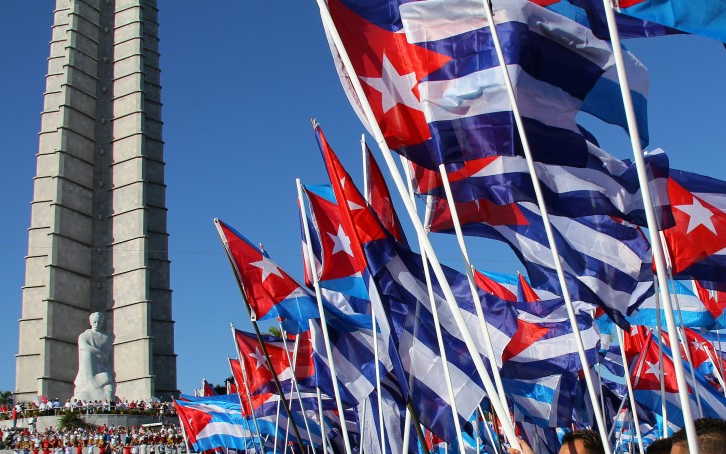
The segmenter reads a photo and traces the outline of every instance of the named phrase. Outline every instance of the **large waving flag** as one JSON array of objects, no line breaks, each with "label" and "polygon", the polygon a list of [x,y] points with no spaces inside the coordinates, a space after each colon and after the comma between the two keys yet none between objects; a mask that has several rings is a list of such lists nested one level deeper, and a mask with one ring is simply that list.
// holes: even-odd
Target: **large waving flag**
[{"label": "large waving flag", "polygon": [[[435,301],[429,302],[421,257],[388,235],[373,212],[366,207],[358,190],[326,140],[320,128],[315,127],[316,133],[339,208],[342,225],[350,240],[350,254],[366,273],[368,290],[373,306],[385,309],[378,315],[395,351],[390,354],[391,358],[399,357],[406,377],[397,377],[403,395],[410,399],[425,426],[447,440],[455,439],[447,390],[442,373],[443,360],[438,348],[430,305],[435,303],[439,310],[448,363],[453,376],[458,414],[464,425],[484,397],[484,391],[471,358],[444,300],[442,290],[434,283]],[[483,307],[496,351],[501,352],[516,328],[513,309],[508,302],[482,294]],[[451,268],[444,268],[445,273],[456,294],[470,332],[474,334],[483,353],[484,340],[465,276]]]},{"label": "large waving flag", "polygon": [[707,0],[619,0],[620,12],[643,20],[650,21],[690,33],[701,35],[726,42],[726,5],[719,1]]},{"label": "large waving flag", "polygon": [[671,169],[667,190],[675,225],[663,231],[670,254],[674,279],[694,279],[711,282],[716,286],[726,288],[725,277],[726,269],[726,182],[698,174]]},{"label": "large waving flag", "polygon": [[[643,203],[635,167],[630,161],[617,159],[589,141],[587,141],[587,162],[581,166],[535,163],[545,202],[551,214],[572,217],[591,215],[607,215],[619,217],[637,225],[646,226]],[[518,156],[494,156],[447,166],[453,199],[459,203],[467,203],[470,212],[503,210],[495,205],[506,206],[516,202],[536,202],[533,186],[525,158]],[[669,165],[667,155],[660,149],[647,153],[646,158],[649,174],[649,184],[655,194],[663,194],[668,182]],[[444,198],[445,194],[440,173],[413,164],[418,192]],[[663,196],[654,202],[661,214],[666,227],[670,225],[670,220],[667,216],[668,198]]]},{"label": "large waving flag", "polygon": [[243,450],[252,449],[260,444],[260,440],[256,436],[253,423],[243,416],[237,396],[233,395],[223,395],[198,398],[184,395],[182,400],[175,400],[174,405],[189,442],[195,451],[199,452],[220,449],[230,449]]},{"label": "large waving flag", "polygon": [[[614,321],[622,326],[628,326],[626,316],[653,293],[650,246],[640,230],[606,216],[589,216],[577,218],[550,216],[559,252],[573,302],[580,301],[602,307]],[[536,206],[530,203],[518,203],[509,215],[517,219],[517,223],[509,223],[496,220],[485,223],[476,215],[470,223],[465,215],[461,218],[464,234],[496,239],[508,243],[523,263],[534,287],[559,294],[560,288],[541,217]],[[453,225],[446,201],[441,200],[431,206],[430,227],[432,231],[452,233]]]},{"label": "large waving flag", "polygon": [[[329,0],[328,5],[337,29],[389,146],[424,167],[435,169],[438,164],[473,160],[489,155],[516,155],[521,153],[508,99],[481,3],[471,0],[407,2],[396,8],[384,0],[363,3],[350,0]],[[538,160],[576,165],[583,162],[585,140],[575,122],[575,115],[582,110],[613,123],[626,125],[622,107],[609,101],[619,92],[610,43],[595,37],[590,29],[564,16],[523,0],[494,4],[498,32],[504,44],[505,58],[516,89],[528,136]],[[640,129],[647,136],[646,106],[647,74],[642,65],[626,51]],[[340,74],[344,87],[351,88],[346,75]],[[333,49],[334,58],[339,50]]]}]

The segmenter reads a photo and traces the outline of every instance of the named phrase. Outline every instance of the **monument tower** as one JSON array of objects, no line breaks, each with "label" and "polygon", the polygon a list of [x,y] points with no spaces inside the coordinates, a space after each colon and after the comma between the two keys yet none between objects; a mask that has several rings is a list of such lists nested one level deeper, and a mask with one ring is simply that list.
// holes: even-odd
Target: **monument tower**
[{"label": "monument tower", "polygon": [[56,0],[41,123],[34,187],[19,332],[19,348],[16,361],[16,398],[28,401],[39,395],[60,399],[71,397],[78,366],[78,336],[88,328],[89,313],[100,312],[105,315],[107,331],[113,338],[112,363],[117,396],[128,399],[147,399],[153,396],[166,396],[176,391],[176,356],[174,352],[166,218],[158,40],[158,12],[156,0]]}]

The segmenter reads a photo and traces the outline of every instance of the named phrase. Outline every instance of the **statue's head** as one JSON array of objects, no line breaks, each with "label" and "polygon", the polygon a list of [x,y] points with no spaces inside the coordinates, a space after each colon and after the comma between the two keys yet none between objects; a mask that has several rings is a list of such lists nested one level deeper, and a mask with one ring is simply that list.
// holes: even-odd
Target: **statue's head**
[{"label": "statue's head", "polygon": [[97,331],[103,331],[105,319],[103,314],[99,312],[95,312],[90,314],[89,318],[89,322],[92,330]]}]

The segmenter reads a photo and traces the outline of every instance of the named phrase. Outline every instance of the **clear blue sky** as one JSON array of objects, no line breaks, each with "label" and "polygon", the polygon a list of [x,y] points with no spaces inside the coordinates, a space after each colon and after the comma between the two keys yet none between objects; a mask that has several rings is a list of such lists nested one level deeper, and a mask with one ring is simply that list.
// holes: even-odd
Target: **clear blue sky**
[{"label": "clear blue sky", "polygon": [[[299,232],[296,215],[294,177],[309,183],[324,182],[325,175],[307,118],[316,115],[352,175],[360,175],[358,139],[362,129],[344,97],[332,66],[314,0],[276,2],[259,0],[202,2],[187,0],[160,0],[161,52],[167,171],[170,248],[179,386],[188,393],[203,376],[217,383],[228,375],[225,357],[233,352],[227,324],[244,325],[246,316],[238,291],[210,220],[215,216],[224,219],[253,240],[262,242],[273,258],[295,276],[300,276]],[[0,41],[3,55],[0,70],[0,148],[4,174],[0,181],[0,390],[13,389],[17,333],[32,188],[53,4],[51,0],[4,0],[0,26]],[[663,147],[670,155],[672,166],[726,179],[726,50],[717,42],[689,35],[627,42],[651,70],[650,118],[652,145]],[[471,239],[470,247],[475,265],[480,269],[510,273],[522,268],[508,249],[493,241]],[[629,144],[621,130],[582,118],[607,150],[620,157],[630,156]],[[451,238],[436,239],[442,260],[457,267],[462,262]]]}]

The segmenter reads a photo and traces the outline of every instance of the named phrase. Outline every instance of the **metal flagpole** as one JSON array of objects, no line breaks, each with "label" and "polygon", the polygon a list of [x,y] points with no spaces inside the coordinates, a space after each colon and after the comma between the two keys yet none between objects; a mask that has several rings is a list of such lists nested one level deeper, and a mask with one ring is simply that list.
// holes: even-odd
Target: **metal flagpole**
[{"label": "metal flagpole", "polygon": [[503,430],[511,445],[515,448],[519,447],[512,423],[507,417],[507,412],[498,397],[496,389],[489,376],[470,332],[464,321],[452,291],[447,281],[440,263],[430,242],[425,235],[425,230],[410,200],[407,196],[404,184],[381,130],[369,105],[367,99],[340,37],[324,0],[316,0],[319,7],[324,27],[330,34],[338,51],[365,115],[397,189],[402,198],[404,205],[418,235],[423,237],[422,245],[428,256],[435,275],[441,287],[454,319],[460,331],[489,397],[493,408],[502,421]]},{"label": "metal flagpole", "polygon": [[289,419],[293,420],[293,425],[293,429],[300,445],[301,451],[305,451],[302,445],[302,438],[297,427],[292,417],[292,413],[287,400],[284,394],[276,372],[274,368],[261,334],[256,318],[255,313],[247,300],[246,293],[240,277],[240,273],[235,262],[232,258],[228,246],[226,238],[222,231],[217,218],[215,218],[214,223],[222,242],[227,257],[234,271],[237,282],[245,304],[249,313],[251,323],[255,331],[256,336],[267,362],[268,366],[273,378],[274,383],[282,401],[282,404],[287,414]]},{"label": "metal flagpole", "polygon": [[[694,384],[694,392],[700,417],[704,417],[700,394],[697,387],[695,387],[696,381],[694,367],[686,335],[684,322],[678,295],[677,293],[673,293],[672,296],[674,302],[678,313],[678,325],[679,339],[684,351],[686,357],[686,361],[690,364],[690,373],[691,379]],[[668,278],[672,280],[673,278],[671,256],[668,244],[662,231],[658,231],[663,249]]]},{"label": "metal flagpole", "polygon": [[[377,407],[379,422],[379,433],[381,448],[381,454],[386,454],[385,444],[385,426],[383,418],[383,406],[381,385],[379,357],[377,323],[375,312],[371,303],[371,317],[372,329],[375,371],[376,388],[376,392],[378,403]],[[366,202],[370,203],[370,194],[368,188],[368,171],[367,148],[364,134],[362,134],[360,140],[363,163],[363,191]]]},{"label": "metal flagpole", "polygon": [[[246,369],[235,336],[235,326],[230,322],[230,328],[234,345],[236,350],[242,374],[243,384],[250,408],[250,412],[254,423],[255,429],[262,444],[262,438],[256,416],[253,402],[250,389],[249,389]],[[240,400],[240,404],[243,405],[243,401],[238,389],[238,395]]]},{"label": "metal flagpole", "polygon": [[[645,163],[628,79],[626,74],[619,34],[612,5],[610,0],[603,0],[604,7],[620,86],[639,183],[641,189],[658,281],[661,298],[665,311],[666,324],[668,329],[672,352],[678,352],[678,343],[676,326],[668,286],[663,250],[658,233],[658,226],[652,202]],[[695,428],[688,395],[688,387],[680,354],[672,354],[682,411],[690,454],[698,454],[697,434]]]},{"label": "metal flagpole", "polygon": [[277,454],[277,447],[278,435],[279,427],[280,405],[280,400],[277,401],[276,411],[275,426],[274,430],[273,449],[273,454]]},{"label": "metal flagpole", "polygon": [[280,324],[281,336],[286,353],[286,356],[290,365],[292,373],[292,383],[296,392],[304,422],[305,427],[312,450],[312,454],[316,454],[313,439],[311,434],[305,409],[299,387],[296,375],[296,364],[299,338],[299,334],[295,335],[293,358],[291,360],[287,345],[286,336],[287,333],[284,330],[281,323]]},{"label": "metal flagpole", "polygon": [[501,378],[497,357],[494,352],[485,316],[483,312],[481,300],[476,286],[473,268],[468,253],[456,207],[447,173],[445,166],[441,164],[439,169],[457,240],[463,259],[465,263],[467,279],[477,315],[481,328],[483,334],[484,344],[499,395],[503,405],[509,410],[509,407]]},{"label": "metal flagpole", "polygon": [[332,349],[327,328],[326,315],[322,301],[322,297],[312,246],[305,210],[301,179],[296,179],[297,195],[301,218],[302,220],[311,277],[313,284],[320,317],[321,329],[325,346],[327,360],[329,364],[334,395],[339,416],[346,454],[352,454],[346,422],[337,378],[335,362],[333,358]]},{"label": "metal flagpole", "polygon": [[631,379],[629,371],[629,366],[625,352],[624,341],[624,335],[622,329],[616,326],[616,331],[618,338],[619,347],[623,364],[625,381],[627,386],[628,396],[630,403],[632,417],[635,427],[635,431],[638,444],[639,454],[644,454],[644,448],[640,429],[636,403],[634,396]]},{"label": "metal flagpole", "polygon": [[[434,324],[436,337],[442,363],[442,368],[447,388],[453,420],[458,442],[460,454],[465,454],[465,450],[459,417],[455,394],[448,363],[447,356],[438,314],[438,305],[433,291],[433,287],[427,258],[425,250],[421,246],[422,238],[418,238],[421,255],[422,266],[427,289],[427,294]],[[411,201],[415,204],[413,188],[411,182],[410,168],[404,158],[400,158],[409,186],[409,194]]]},{"label": "metal flagpole", "polygon": [[668,414],[667,409],[665,393],[664,371],[663,362],[662,339],[661,332],[662,334],[661,310],[660,299],[658,295],[655,295],[656,309],[656,340],[658,348],[658,359],[659,357],[658,375],[660,391],[661,405],[661,412],[663,423],[662,434],[665,439],[669,436]]},{"label": "metal flagpole", "polygon": [[[238,395],[238,399],[241,407],[241,411],[242,411],[244,415],[244,400],[240,391],[239,384],[238,385],[236,394]],[[257,423],[256,417],[254,416],[254,412],[252,412],[253,421],[259,442],[262,443],[262,439]],[[228,360],[230,367],[230,371],[234,377],[234,372],[231,365],[231,360]],[[255,452],[260,452],[256,443],[254,447]],[[250,410],[253,406],[251,399],[249,399]],[[242,367],[241,362],[240,365]]]},{"label": "metal flagpole", "polygon": [[322,399],[319,387],[316,386],[316,393],[319,409],[318,408],[319,425],[321,429],[321,433],[322,437],[321,436],[323,452],[325,454],[327,453],[326,439],[327,441],[327,431],[325,427],[325,423],[324,419]]}]

